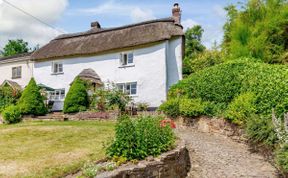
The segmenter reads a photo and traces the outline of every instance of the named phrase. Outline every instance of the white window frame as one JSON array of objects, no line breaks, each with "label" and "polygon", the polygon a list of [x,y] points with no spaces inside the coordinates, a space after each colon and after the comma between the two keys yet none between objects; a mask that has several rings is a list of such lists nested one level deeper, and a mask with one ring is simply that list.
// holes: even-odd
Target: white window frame
[{"label": "white window frame", "polygon": [[63,62],[59,61],[56,61],[52,62],[52,64],[51,70],[52,74],[55,74],[53,75],[58,74],[64,74],[64,71]]},{"label": "white window frame", "polygon": [[122,52],[120,55],[120,66],[123,67],[130,66],[134,66],[134,62],[135,58],[134,53],[131,51],[127,51],[129,52]]},{"label": "white window frame", "polygon": [[48,96],[47,97],[49,101],[63,101],[65,98],[65,89],[57,89],[53,91],[49,91],[47,92]]},{"label": "white window frame", "polygon": [[16,67],[12,67],[12,79],[18,79],[22,77],[22,66],[18,66]]},{"label": "white window frame", "polygon": [[[135,96],[139,93],[137,93],[138,91],[138,87],[137,82],[128,82],[126,83],[117,83],[116,85],[118,89],[124,93],[128,94],[130,96]],[[132,91],[134,90],[135,92]]]}]

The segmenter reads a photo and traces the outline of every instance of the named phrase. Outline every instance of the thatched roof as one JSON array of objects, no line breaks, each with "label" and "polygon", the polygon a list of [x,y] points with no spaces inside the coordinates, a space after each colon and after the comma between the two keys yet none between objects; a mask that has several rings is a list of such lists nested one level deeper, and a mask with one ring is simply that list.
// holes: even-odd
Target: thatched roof
[{"label": "thatched roof", "polygon": [[5,80],[1,85],[2,87],[6,85],[10,86],[13,90],[21,91],[22,89],[22,87],[16,82],[9,80]]},{"label": "thatched roof", "polygon": [[89,68],[90,69],[85,69],[77,76],[81,79],[87,81],[91,83],[94,83],[99,85],[103,85],[103,83],[100,78],[99,76],[93,69]]},{"label": "thatched roof", "polygon": [[0,57],[0,64],[3,63],[16,62],[20,61],[24,61],[29,60],[32,53],[21,53],[23,54],[19,54],[7,57]]},{"label": "thatched roof", "polygon": [[32,54],[32,59],[37,60],[42,59],[57,58],[74,56],[87,55],[91,55],[112,50],[132,47],[161,41],[170,39],[176,36],[184,36],[183,27],[175,22],[174,18],[164,18],[166,19],[161,19],[149,21],[144,22],[115,28],[104,29],[99,26],[95,27],[88,31],[80,33],[61,35],[55,39],[51,41],[46,45],[37,51]]}]

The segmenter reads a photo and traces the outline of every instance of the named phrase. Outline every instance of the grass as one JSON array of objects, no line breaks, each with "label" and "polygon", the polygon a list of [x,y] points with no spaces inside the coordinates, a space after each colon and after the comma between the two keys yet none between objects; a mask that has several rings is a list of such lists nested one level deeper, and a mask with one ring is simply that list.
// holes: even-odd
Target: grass
[{"label": "grass", "polygon": [[75,121],[59,122],[49,121],[47,122],[26,122],[15,125],[0,125],[0,177],[61,177],[68,173],[76,171],[83,166],[85,162],[101,159],[106,155],[102,144],[114,135],[114,122],[107,121],[103,122],[99,121]]}]

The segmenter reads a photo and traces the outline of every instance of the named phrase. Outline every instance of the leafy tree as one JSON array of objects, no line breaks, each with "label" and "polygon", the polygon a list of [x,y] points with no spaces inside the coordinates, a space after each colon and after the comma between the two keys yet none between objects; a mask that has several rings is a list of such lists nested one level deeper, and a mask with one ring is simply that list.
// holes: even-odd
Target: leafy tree
[{"label": "leafy tree", "polygon": [[18,105],[22,114],[30,115],[28,114],[35,115],[43,115],[47,113],[47,109],[45,106],[44,102],[44,98],[45,97],[41,96],[40,89],[37,85],[34,79],[35,78],[32,78],[29,83],[24,90],[20,99],[18,103]]},{"label": "leafy tree", "polygon": [[86,86],[84,81],[77,77],[73,82],[73,83],[68,92],[64,102],[64,113],[75,113],[81,111],[85,111],[87,108],[89,104],[89,100]]},{"label": "leafy tree", "polygon": [[192,73],[192,72],[190,69],[189,65],[197,55],[205,50],[205,46],[201,43],[202,36],[204,31],[202,27],[199,25],[197,25],[192,28],[187,29],[187,30],[185,33],[186,42],[185,43],[185,56],[183,64],[183,73],[184,75],[188,75]]},{"label": "leafy tree", "polygon": [[2,52],[1,52],[3,56],[10,56],[18,54],[26,53],[29,52],[30,48],[28,46],[28,42],[25,42],[25,41],[21,39],[16,39],[18,40],[9,40],[7,44],[5,46]]},{"label": "leafy tree", "polygon": [[235,6],[228,6],[226,9],[228,13],[228,20],[224,27],[225,34],[224,36],[223,47],[228,50],[228,54],[233,58],[244,57],[242,56],[249,57],[258,58],[268,63],[287,63],[288,59],[288,20],[288,2],[285,0],[249,0],[248,3],[243,6],[241,10],[237,11]]}]

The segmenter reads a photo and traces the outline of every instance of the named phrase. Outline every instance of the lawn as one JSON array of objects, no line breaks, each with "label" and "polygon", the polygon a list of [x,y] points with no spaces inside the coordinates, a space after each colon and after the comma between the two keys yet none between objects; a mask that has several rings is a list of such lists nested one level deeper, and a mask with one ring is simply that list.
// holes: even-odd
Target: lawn
[{"label": "lawn", "polygon": [[82,167],[85,162],[99,160],[105,156],[105,152],[102,145],[114,135],[114,122],[106,121],[75,121],[59,122],[49,121],[47,122],[26,122],[15,125],[0,125],[0,177],[60,177],[70,172],[77,170]]}]

